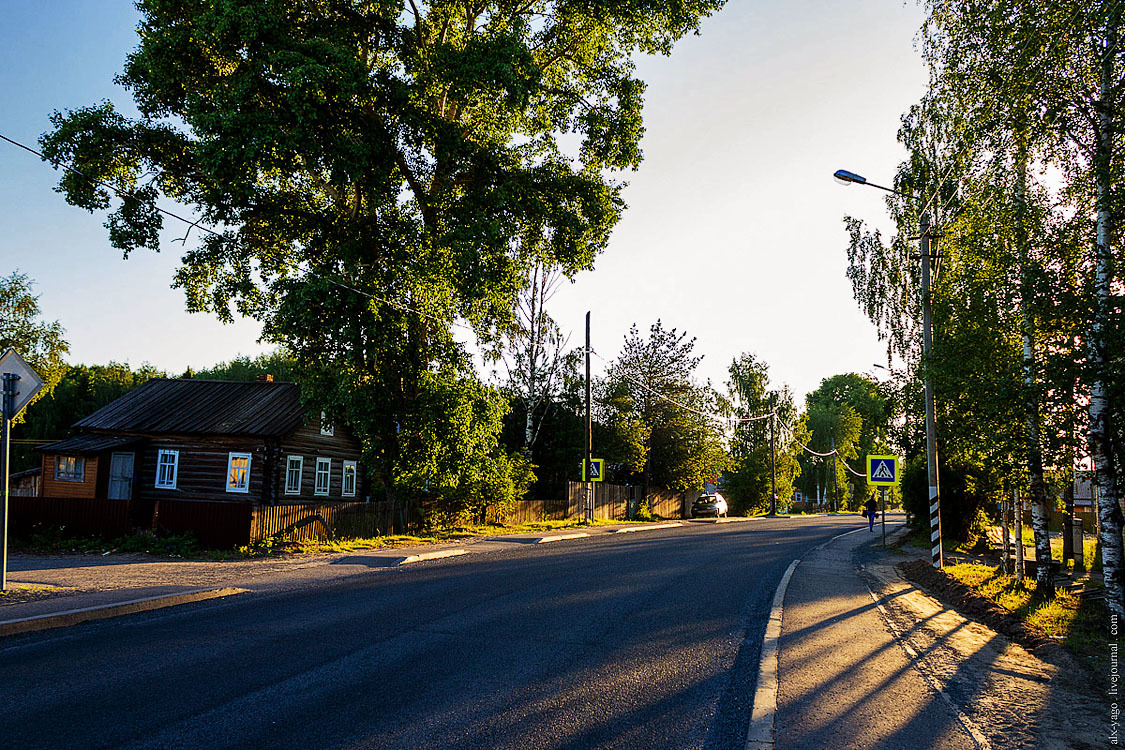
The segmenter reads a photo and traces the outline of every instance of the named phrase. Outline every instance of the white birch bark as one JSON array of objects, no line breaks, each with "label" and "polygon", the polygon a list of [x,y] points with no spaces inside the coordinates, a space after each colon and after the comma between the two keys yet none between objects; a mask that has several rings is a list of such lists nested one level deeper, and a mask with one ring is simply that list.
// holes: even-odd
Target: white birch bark
[{"label": "white birch bark", "polygon": [[1097,222],[1094,266],[1096,302],[1089,343],[1089,365],[1092,372],[1090,387],[1090,451],[1094,466],[1094,479],[1098,493],[1099,540],[1101,545],[1106,601],[1110,614],[1125,619],[1125,573],[1122,566],[1122,512],[1118,502],[1117,475],[1111,443],[1112,430],[1106,362],[1107,324],[1112,307],[1111,200],[1112,123],[1109,109],[1114,68],[1113,60],[1117,34],[1107,6],[1104,2],[1105,30],[1101,51],[1101,75],[1094,169],[1096,186]]}]

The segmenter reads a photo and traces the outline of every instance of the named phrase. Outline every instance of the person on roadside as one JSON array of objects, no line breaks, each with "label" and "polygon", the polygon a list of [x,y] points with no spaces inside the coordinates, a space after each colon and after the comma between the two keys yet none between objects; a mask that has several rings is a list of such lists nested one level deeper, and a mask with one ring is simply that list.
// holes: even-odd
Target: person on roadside
[{"label": "person on roadside", "polygon": [[877,514],[877,503],[873,495],[869,499],[865,505],[866,514],[869,521],[869,531],[873,531],[874,521]]}]

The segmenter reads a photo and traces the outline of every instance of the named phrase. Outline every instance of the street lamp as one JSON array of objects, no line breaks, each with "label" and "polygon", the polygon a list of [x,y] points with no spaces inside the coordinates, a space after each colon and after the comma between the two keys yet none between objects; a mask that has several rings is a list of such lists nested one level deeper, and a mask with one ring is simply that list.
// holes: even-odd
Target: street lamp
[{"label": "street lamp", "polygon": [[[922,261],[923,341],[926,443],[932,555],[932,566],[940,569],[943,565],[940,513],[940,503],[933,386],[930,371],[930,357],[932,346],[932,326],[930,297],[931,279],[931,254],[929,249],[930,231],[928,208],[926,203],[920,218],[920,253]],[[918,195],[906,193],[869,182],[864,177],[846,170],[837,170],[834,175],[837,180],[845,184],[855,183],[872,187],[916,201],[922,200]]]}]

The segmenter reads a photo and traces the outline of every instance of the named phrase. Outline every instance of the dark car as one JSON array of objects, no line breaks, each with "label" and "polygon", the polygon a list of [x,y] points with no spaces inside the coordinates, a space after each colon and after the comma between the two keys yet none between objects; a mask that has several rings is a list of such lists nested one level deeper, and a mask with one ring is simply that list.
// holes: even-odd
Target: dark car
[{"label": "dark car", "polygon": [[690,511],[690,517],[714,516],[716,518],[727,516],[728,507],[724,498],[720,494],[703,494],[693,502]]}]

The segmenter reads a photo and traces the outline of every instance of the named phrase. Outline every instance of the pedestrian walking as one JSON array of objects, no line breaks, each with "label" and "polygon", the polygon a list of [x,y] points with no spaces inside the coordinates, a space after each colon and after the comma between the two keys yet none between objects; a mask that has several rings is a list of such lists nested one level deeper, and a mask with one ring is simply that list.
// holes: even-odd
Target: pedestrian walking
[{"label": "pedestrian walking", "polygon": [[869,522],[869,531],[873,531],[874,521],[876,517],[878,507],[874,496],[871,496],[865,505],[866,512]]}]

